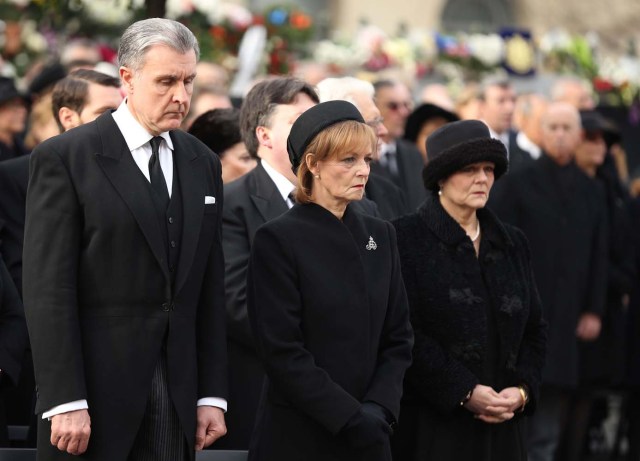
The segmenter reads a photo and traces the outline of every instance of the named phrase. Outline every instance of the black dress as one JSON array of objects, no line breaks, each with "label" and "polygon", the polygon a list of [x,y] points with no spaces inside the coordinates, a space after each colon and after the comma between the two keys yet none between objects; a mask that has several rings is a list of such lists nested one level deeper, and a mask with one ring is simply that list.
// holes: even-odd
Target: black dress
[{"label": "black dress", "polygon": [[[408,293],[415,336],[414,363],[407,373],[398,430],[393,440],[395,461],[463,460],[527,460],[524,441],[523,416],[533,410],[544,357],[546,327],[541,317],[541,309],[528,261],[526,242],[520,232],[502,224],[487,210],[477,212],[483,234],[478,258],[471,241],[457,223],[443,210],[437,198],[427,198],[418,213],[393,222],[397,229],[403,274]],[[525,384],[531,389],[532,399],[524,414],[518,413],[512,420],[498,424],[488,424],[477,419],[459,403],[476,384],[489,385],[498,392],[507,387]]]}]

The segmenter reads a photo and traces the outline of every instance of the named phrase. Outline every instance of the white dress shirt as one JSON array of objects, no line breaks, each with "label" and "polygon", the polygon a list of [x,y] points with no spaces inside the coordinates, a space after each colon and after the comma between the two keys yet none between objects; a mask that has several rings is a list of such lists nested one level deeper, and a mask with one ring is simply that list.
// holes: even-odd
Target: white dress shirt
[{"label": "white dress shirt", "polygon": [[[149,142],[154,136],[148,133],[133,116],[128,108],[125,99],[116,111],[112,113],[113,118],[123,136],[128,147],[136,163],[145,177],[150,181],[149,162],[152,152]],[[159,135],[166,141],[160,144],[159,153],[160,164],[167,184],[169,196],[171,197],[173,178],[173,145],[169,132],[164,132]],[[58,414],[84,409],[88,409],[88,402],[83,399],[59,405],[43,413],[42,418],[48,419]],[[227,401],[221,398],[213,397],[208,397],[197,400],[197,406],[212,406],[227,411]]]},{"label": "white dress shirt", "polygon": [[277,171],[265,160],[261,160],[261,164],[266,172],[275,184],[279,192],[282,196],[288,207],[292,208],[294,204],[292,200],[288,196],[295,190],[295,186],[283,175]]},{"label": "white dress shirt", "polygon": [[494,131],[487,125],[489,129],[490,135],[493,139],[497,139],[503,143],[507,151],[507,159],[509,156],[509,132],[508,130],[500,134],[499,134]]},{"label": "white dress shirt", "polygon": [[528,137],[524,132],[520,131],[516,137],[516,142],[518,146],[523,150],[529,153],[534,160],[538,159],[541,155],[541,148],[532,141]]}]

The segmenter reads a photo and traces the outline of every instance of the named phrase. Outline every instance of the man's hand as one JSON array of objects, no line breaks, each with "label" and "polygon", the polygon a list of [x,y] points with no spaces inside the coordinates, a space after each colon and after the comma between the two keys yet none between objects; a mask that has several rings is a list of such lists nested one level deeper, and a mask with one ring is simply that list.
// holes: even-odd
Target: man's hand
[{"label": "man's hand", "polygon": [[591,313],[583,313],[580,317],[576,331],[576,334],[579,339],[586,341],[592,341],[598,338],[601,328],[601,320],[599,316],[595,314]]},{"label": "man's hand", "polygon": [[227,431],[224,419],[224,413],[220,408],[209,406],[198,406],[197,411],[197,426],[195,438],[195,447],[197,451],[209,446],[216,440],[225,435]]},{"label": "man's hand", "polygon": [[91,424],[89,412],[85,409],[54,415],[51,419],[51,444],[57,447],[60,451],[64,451],[74,455],[79,455],[84,453],[87,449],[91,432]]}]

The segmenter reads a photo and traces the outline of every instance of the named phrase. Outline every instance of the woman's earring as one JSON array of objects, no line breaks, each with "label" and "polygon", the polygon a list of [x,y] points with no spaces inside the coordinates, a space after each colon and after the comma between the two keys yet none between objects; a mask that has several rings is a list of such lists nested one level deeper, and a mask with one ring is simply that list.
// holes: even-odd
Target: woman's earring
[{"label": "woman's earring", "polygon": [[318,174],[317,174],[313,176],[317,179],[320,179],[320,175]]},{"label": "woman's earring", "polygon": [[442,189],[439,189],[438,191],[438,195],[441,196],[442,196]]}]

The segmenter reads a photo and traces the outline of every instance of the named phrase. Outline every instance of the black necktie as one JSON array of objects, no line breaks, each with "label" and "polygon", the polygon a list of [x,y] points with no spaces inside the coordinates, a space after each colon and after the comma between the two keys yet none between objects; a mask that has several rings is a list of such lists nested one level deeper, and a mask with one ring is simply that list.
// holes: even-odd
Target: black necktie
[{"label": "black necktie", "polygon": [[152,153],[149,163],[150,182],[153,188],[158,195],[163,205],[163,210],[168,207],[170,200],[167,184],[159,160],[159,148],[162,138],[157,136],[150,140],[150,142]]}]

